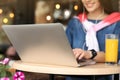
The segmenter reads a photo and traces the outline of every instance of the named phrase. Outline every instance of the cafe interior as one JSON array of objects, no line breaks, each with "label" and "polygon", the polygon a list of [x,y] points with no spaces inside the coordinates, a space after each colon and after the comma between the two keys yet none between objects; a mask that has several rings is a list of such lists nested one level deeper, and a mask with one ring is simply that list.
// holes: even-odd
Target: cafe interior
[{"label": "cafe interior", "polygon": [[[71,18],[79,14],[80,10],[79,12],[80,5],[79,0],[0,0],[0,53],[4,54],[6,50],[11,44],[8,38],[4,32],[1,27],[3,25],[11,25],[16,24],[14,25],[27,24],[35,24],[52,23],[62,23],[64,25],[64,29],[66,29],[68,22]],[[24,80],[47,80],[49,79],[49,75],[47,74],[41,74],[28,72],[24,72],[26,77],[26,79]],[[112,0],[112,5],[114,10],[119,11],[120,11],[120,0]],[[64,76],[56,75],[55,78],[55,80],[65,80]],[[16,55],[11,58],[17,60],[20,59],[18,55],[16,53]],[[13,71],[14,73],[14,70]]]}]

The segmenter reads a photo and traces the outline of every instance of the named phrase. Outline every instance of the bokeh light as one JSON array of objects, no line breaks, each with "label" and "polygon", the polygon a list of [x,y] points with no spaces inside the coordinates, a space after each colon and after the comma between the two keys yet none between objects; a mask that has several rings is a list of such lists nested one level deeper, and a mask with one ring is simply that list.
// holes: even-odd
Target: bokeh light
[{"label": "bokeh light", "polygon": [[49,14],[47,17],[46,15],[46,20],[49,21],[51,20],[51,16]]},{"label": "bokeh light", "polygon": [[55,7],[56,9],[60,9],[61,5],[60,7],[60,4],[56,4]]},{"label": "bokeh light", "polygon": [[67,19],[70,17],[71,13],[71,11],[66,9],[64,12],[64,18]]},{"label": "bokeh light", "polygon": [[8,23],[8,18],[4,18],[3,21],[3,23],[6,23],[4,24]]},{"label": "bokeh light", "polygon": [[78,11],[76,10],[78,10],[78,5],[74,5],[74,10]]},{"label": "bokeh light", "polygon": [[9,16],[10,18],[14,18],[14,13],[10,13]]},{"label": "bokeh light", "polygon": [[1,10],[0,8],[0,14],[4,13],[3,12],[2,8]]}]

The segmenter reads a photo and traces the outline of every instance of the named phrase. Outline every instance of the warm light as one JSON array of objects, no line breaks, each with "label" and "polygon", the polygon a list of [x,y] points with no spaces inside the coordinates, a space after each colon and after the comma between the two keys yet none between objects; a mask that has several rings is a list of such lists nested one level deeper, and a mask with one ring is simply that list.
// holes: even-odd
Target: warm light
[{"label": "warm light", "polygon": [[60,4],[56,4],[55,7],[56,9],[60,9]]},{"label": "warm light", "polygon": [[74,5],[74,10],[78,10],[78,5]]},{"label": "warm light", "polygon": [[46,15],[46,20],[50,21],[51,20],[51,16],[49,14],[47,17]]},{"label": "warm light", "polygon": [[3,12],[2,8],[1,10],[0,8],[0,14],[4,13]]},{"label": "warm light", "polygon": [[8,19],[6,18],[4,18],[3,21],[3,23],[6,23],[4,24],[8,23]]},{"label": "warm light", "polygon": [[10,13],[9,16],[10,18],[14,18],[14,13]]}]

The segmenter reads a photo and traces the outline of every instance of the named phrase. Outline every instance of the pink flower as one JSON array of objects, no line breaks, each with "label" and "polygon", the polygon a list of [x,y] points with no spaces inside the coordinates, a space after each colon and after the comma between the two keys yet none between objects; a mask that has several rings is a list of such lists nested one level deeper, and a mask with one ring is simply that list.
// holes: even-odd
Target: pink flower
[{"label": "pink flower", "polygon": [[11,80],[7,77],[3,77],[5,78],[0,78],[0,80]]},{"label": "pink flower", "polygon": [[24,73],[20,72],[16,72],[13,77],[13,80],[25,80],[25,76]]},{"label": "pink flower", "polygon": [[7,64],[8,63],[10,59],[9,58],[5,58],[2,62],[3,64]]},{"label": "pink flower", "polygon": [[9,58],[5,58],[4,60],[0,61],[0,63],[4,64],[4,65],[8,63],[10,60]]}]

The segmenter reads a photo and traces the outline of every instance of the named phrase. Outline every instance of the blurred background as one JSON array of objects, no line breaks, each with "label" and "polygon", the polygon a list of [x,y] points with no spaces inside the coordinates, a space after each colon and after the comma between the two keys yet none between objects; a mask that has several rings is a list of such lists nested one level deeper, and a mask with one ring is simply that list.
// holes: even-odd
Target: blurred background
[{"label": "blurred background", "polygon": [[[50,22],[54,23],[59,22],[65,25],[65,28],[67,24],[69,20],[69,19],[75,15],[77,15],[79,12],[80,5],[79,0],[0,0],[0,44],[10,44],[10,43],[3,31],[2,32],[1,25],[6,24],[6,25],[10,24],[8,25],[15,24],[33,24],[48,23],[52,23]],[[120,0],[111,0],[113,1],[113,5],[112,5],[115,10],[118,11],[120,10]]]}]

